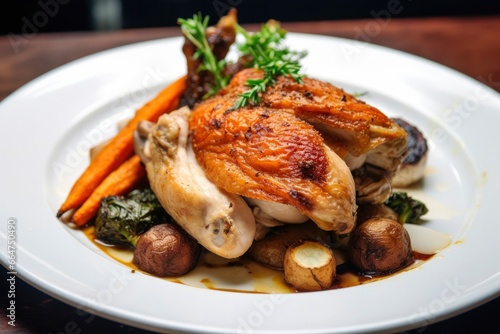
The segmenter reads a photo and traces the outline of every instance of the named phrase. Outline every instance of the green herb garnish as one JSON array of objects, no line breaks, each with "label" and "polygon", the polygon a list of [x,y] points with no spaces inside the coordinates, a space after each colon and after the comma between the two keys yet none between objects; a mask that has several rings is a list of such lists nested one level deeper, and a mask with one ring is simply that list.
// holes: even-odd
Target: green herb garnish
[{"label": "green herb garnish", "polygon": [[[243,36],[244,42],[238,45],[241,56],[250,56],[251,60],[247,66],[263,70],[264,74],[263,79],[252,79],[245,82],[250,89],[240,95],[240,98],[233,107],[237,109],[250,104],[258,104],[260,100],[260,94],[264,92],[269,85],[274,85],[276,76],[288,75],[301,84],[304,74],[299,73],[301,69],[299,62],[306,54],[306,52],[296,52],[290,50],[282,44],[286,34],[285,30],[281,28],[278,22],[271,20],[262,26],[260,32],[250,33],[239,25],[236,28],[238,33]],[[205,31],[208,24],[209,16],[204,17],[200,14],[196,14],[190,19],[178,19],[182,31],[187,38],[196,46],[197,50],[194,55],[195,59],[202,57],[203,61],[198,70],[206,70],[213,74],[215,81],[212,87],[203,98],[211,96],[229,83],[229,77],[222,74],[227,62],[223,60],[217,60],[207,40]]]},{"label": "green herb garnish", "polygon": [[369,93],[368,91],[365,91],[361,92],[356,92],[351,95],[354,96],[356,98],[358,98],[363,97],[368,95]]},{"label": "green herb garnish", "polygon": [[202,57],[203,63],[199,66],[198,71],[206,70],[214,76],[214,82],[210,89],[203,97],[205,99],[213,95],[222,88],[228,85],[229,81],[229,76],[223,76],[223,70],[227,63],[225,59],[217,60],[210,46],[206,37],[206,30],[209,20],[209,16],[204,17],[199,13],[194,15],[192,19],[185,19],[179,18],[178,22],[184,35],[195,45],[196,51],[193,56],[196,60]]},{"label": "green herb garnish", "polygon": [[257,105],[260,101],[259,93],[264,92],[269,85],[274,85],[276,76],[285,75],[289,75],[300,84],[304,75],[299,73],[301,69],[299,60],[305,56],[307,52],[298,52],[292,51],[282,45],[284,39],[286,34],[285,30],[281,28],[278,22],[271,20],[262,26],[260,31],[255,33],[251,34],[239,25],[236,30],[243,35],[245,39],[244,43],[238,46],[239,50],[243,56],[251,56],[252,60],[248,66],[264,70],[264,77],[261,79],[254,79],[248,80],[246,84],[250,89],[241,95],[234,108],[241,108],[249,103]]}]

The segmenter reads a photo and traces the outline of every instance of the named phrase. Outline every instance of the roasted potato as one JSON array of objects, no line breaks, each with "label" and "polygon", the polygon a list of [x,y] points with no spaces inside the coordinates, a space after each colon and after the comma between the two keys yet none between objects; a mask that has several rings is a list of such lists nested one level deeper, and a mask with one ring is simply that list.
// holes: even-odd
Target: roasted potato
[{"label": "roasted potato", "polygon": [[153,227],[140,236],[135,249],[133,258],[133,262],[139,269],[159,277],[173,277],[185,274],[194,268],[197,263],[201,250],[201,246],[183,230],[179,227],[173,224],[161,224]]},{"label": "roasted potato", "polygon": [[301,240],[289,246],[285,254],[284,261],[284,277],[286,282],[295,288],[300,291],[316,291],[329,288],[332,284],[336,274],[336,263],[333,251],[325,244],[316,241],[308,240]]},{"label": "roasted potato", "polygon": [[309,239],[327,242],[329,232],[319,229],[317,225],[309,221],[301,224],[288,224],[274,228],[261,240],[255,241],[246,254],[253,259],[271,267],[282,270],[283,269],[285,253],[288,247],[295,242],[302,239]]},{"label": "roasted potato", "polygon": [[414,261],[413,254],[409,235],[405,228],[395,220],[384,218],[373,218],[365,221],[355,229],[350,238],[348,246],[348,254],[352,264],[364,274],[373,275],[389,274],[398,270]]}]

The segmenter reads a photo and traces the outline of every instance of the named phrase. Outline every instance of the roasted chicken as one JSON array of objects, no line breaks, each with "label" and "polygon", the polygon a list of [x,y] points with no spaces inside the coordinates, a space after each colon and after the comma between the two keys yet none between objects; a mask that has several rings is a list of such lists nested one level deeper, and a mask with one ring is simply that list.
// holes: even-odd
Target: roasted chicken
[{"label": "roasted chicken", "polygon": [[190,119],[190,129],[193,135],[193,149],[200,164],[210,180],[219,187],[242,196],[292,205],[317,223],[321,228],[347,234],[355,224],[356,201],[379,203],[384,201],[390,193],[390,181],[406,153],[406,132],[377,109],[368,105],[330,84],[310,78],[304,78],[304,82],[300,84],[285,76],[278,77],[274,86],[270,87],[262,94],[260,105],[237,109],[233,107],[239,97],[247,88],[246,81],[262,77],[262,72],[253,69],[246,69],[236,74],[229,85],[212,98],[197,104]]},{"label": "roasted chicken", "polygon": [[[268,227],[286,223],[301,223],[310,219],[321,229],[339,234],[349,234],[355,227],[358,203],[383,203],[390,193],[391,181],[407,151],[407,134],[403,129],[377,109],[361,101],[332,85],[306,76],[300,84],[288,75],[277,76],[274,82],[260,96],[260,102],[236,108],[237,101],[248,88],[248,80],[261,79],[264,72],[252,68],[233,71],[230,83],[205,101],[202,97],[211,86],[211,75],[198,69],[201,60],[195,56],[194,45],[187,41],[183,48],[188,64],[187,88],[184,101],[193,111],[184,108],[169,115],[162,116],[149,134],[149,143],[139,149],[149,154],[142,154],[151,186],[161,203],[186,231],[208,249],[223,257],[236,257],[244,253],[255,238],[260,238],[262,224]],[[228,17],[224,17],[214,29],[207,29],[207,37],[217,59],[223,58],[234,39],[236,18],[233,11]]]},{"label": "roasted chicken", "polygon": [[274,109],[257,106],[232,110],[239,90],[231,84],[216,96],[196,106],[190,120],[194,152],[208,179],[227,192],[255,199],[281,203],[293,206],[317,223],[321,228],[347,234],[353,227],[356,214],[355,191],[353,179],[347,165],[325,143],[319,132],[306,122],[294,116],[292,112],[285,112],[281,109]]},{"label": "roasted chicken", "polygon": [[204,173],[198,165],[194,156],[188,136],[188,118],[191,110],[185,107],[168,114],[163,115],[151,129],[148,136],[148,141],[141,155],[145,163],[148,177],[151,187],[161,204],[180,226],[208,250],[220,256],[228,258],[235,258],[242,255],[252,245],[256,228],[252,212],[240,196],[224,191],[207,180]]},{"label": "roasted chicken", "polygon": [[[391,190],[390,183],[406,154],[407,150],[407,133],[393,121],[376,108],[367,104],[342,90],[328,83],[311,78],[304,78],[302,84],[296,82],[289,77],[282,76],[276,79],[276,84],[268,89],[261,97],[261,105],[266,108],[278,109],[290,113],[314,126],[322,135],[327,145],[348,164],[353,173],[356,189],[358,202],[382,203],[389,195]],[[234,77],[230,87],[240,95],[246,89],[245,84],[248,79],[257,78],[263,74],[255,70],[251,69],[240,72]]]}]

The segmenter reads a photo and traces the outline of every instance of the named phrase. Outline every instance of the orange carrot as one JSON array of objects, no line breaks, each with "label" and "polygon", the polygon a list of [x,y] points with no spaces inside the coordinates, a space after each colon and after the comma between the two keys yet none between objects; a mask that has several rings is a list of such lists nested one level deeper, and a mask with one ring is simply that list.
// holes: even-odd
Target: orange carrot
[{"label": "orange carrot", "polygon": [[133,154],[133,134],[138,123],[142,120],[148,120],[154,122],[163,114],[171,111],[178,107],[181,96],[185,89],[185,76],[180,78],[164,89],[154,98],[136,111],[135,115],[128,123],[96,156],[84,172],[73,186],[67,198],[58,211],[57,216],[60,217],[68,210],[76,209],[84,203],[92,193],[107,176]]},{"label": "orange carrot", "polygon": [[146,173],[144,166],[141,163],[139,156],[134,155],[129,159],[127,160],[107,176],[99,186],[95,189],[87,200],[78,209],[72,217],[72,222],[78,226],[82,226],[89,222],[97,213],[103,198],[109,196],[114,196],[123,195],[129,192],[145,177]]}]

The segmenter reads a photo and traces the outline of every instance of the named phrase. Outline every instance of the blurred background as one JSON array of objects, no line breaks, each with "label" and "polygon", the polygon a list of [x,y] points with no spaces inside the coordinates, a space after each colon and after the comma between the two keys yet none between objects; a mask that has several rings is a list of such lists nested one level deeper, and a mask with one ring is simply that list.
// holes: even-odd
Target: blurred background
[{"label": "blurred background", "polygon": [[500,14],[500,0],[315,0],[311,1],[297,0],[97,0],[17,0],[9,2],[9,10],[4,5],[0,13],[0,34],[19,33],[27,34],[37,32],[90,31],[112,30],[151,27],[177,26],[177,17],[190,17],[197,12],[210,15],[212,23],[234,6],[238,9],[238,18],[241,23],[260,23],[272,18],[282,21],[305,21],[355,19],[382,17],[388,13],[393,17],[465,16]]}]

